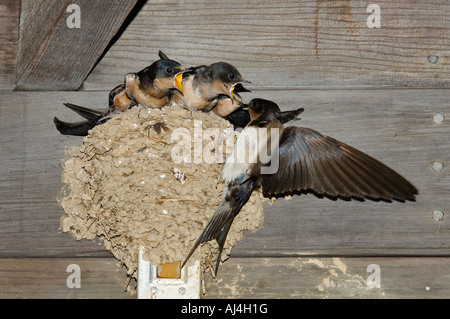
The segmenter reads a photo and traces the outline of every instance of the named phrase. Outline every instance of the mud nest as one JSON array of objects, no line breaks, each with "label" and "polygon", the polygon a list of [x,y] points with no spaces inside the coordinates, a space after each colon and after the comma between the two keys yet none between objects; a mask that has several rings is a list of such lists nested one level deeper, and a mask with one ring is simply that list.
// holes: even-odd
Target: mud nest
[{"label": "mud nest", "polygon": [[[82,145],[68,148],[63,163],[62,181],[65,185],[61,193],[59,201],[65,212],[61,219],[61,230],[70,233],[77,240],[99,238],[107,249],[126,267],[128,276],[135,278],[136,274],[139,246],[145,247],[144,259],[156,264],[183,261],[221,200],[225,186],[221,179],[221,172],[225,156],[231,152],[237,134],[229,122],[215,115],[189,111],[174,105],[159,109],[133,108],[94,128],[84,140]],[[262,227],[264,217],[263,198],[260,192],[256,191],[234,221],[226,242],[222,259],[226,259],[237,242],[242,239],[244,230],[256,231]],[[200,246],[191,258],[189,264],[196,260],[201,261],[203,271],[210,269],[217,257],[217,242],[211,241]]]}]

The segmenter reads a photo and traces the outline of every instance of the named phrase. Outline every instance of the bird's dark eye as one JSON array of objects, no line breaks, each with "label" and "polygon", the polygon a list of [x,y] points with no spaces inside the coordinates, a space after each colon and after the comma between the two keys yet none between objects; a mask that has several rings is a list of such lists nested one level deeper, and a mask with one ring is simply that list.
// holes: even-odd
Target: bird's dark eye
[{"label": "bird's dark eye", "polygon": [[234,80],[235,79],[235,75],[234,74],[230,74],[229,77],[230,80]]},{"label": "bird's dark eye", "polygon": [[169,67],[166,69],[166,73],[170,74],[173,73],[173,69]]}]

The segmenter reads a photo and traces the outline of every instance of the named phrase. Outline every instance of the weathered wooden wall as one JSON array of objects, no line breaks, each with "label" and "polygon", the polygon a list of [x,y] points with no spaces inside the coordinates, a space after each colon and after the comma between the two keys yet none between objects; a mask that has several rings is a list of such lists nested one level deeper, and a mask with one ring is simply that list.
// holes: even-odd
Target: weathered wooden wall
[{"label": "weathered wooden wall", "polygon": [[[284,110],[305,106],[301,121],[294,124],[309,127],[348,143],[383,161],[413,182],[420,193],[415,203],[336,201],[304,195],[288,200],[282,199],[267,207],[265,225],[261,231],[246,236],[236,247],[230,260],[221,267],[218,282],[209,284],[207,297],[296,298],[348,297],[372,298],[397,297],[448,297],[450,262],[450,230],[448,217],[450,178],[448,171],[450,141],[449,106],[450,4],[446,1],[375,1],[381,8],[381,29],[370,29],[366,26],[368,1],[207,1],[200,4],[194,1],[114,1],[103,17],[95,23],[96,1],[73,1],[92,10],[80,30],[70,30],[71,36],[65,37],[66,2],[51,2],[59,9],[46,11],[33,0],[11,1],[1,0],[0,5],[0,114],[0,153],[0,297],[75,297],[80,298],[103,297],[127,298],[134,296],[122,292],[127,280],[115,261],[97,242],[76,241],[70,236],[59,232],[59,220],[63,213],[56,200],[61,184],[61,160],[66,146],[82,143],[82,138],[59,136],[52,123],[53,115],[65,120],[79,121],[79,117],[61,104],[67,102],[100,108],[107,106],[108,90],[122,82],[125,73],[141,69],[155,60],[159,49],[187,66],[223,60],[235,64],[252,85],[253,92],[245,95],[245,100],[256,96],[275,100]],[[68,289],[66,267],[73,263],[79,264],[84,274],[81,290]],[[368,289],[365,282],[369,264],[379,264],[382,272],[382,289]],[[442,221],[432,218],[436,209],[445,212]],[[135,3],[134,10],[126,22],[129,27],[118,30]],[[82,85],[81,92],[49,92],[58,89],[76,89]],[[431,168],[435,160],[444,164],[443,170],[436,171]],[[437,124],[432,117],[441,112],[446,118]],[[439,57],[436,63],[428,62],[430,54]],[[20,89],[35,89],[41,92],[24,92]],[[94,37],[85,41],[87,32]]]},{"label": "weathered wooden wall", "polygon": [[[222,265],[220,279],[208,283],[206,287],[208,293],[204,298],[248,298],[261,299],[284,298],[288,299],[297,298],[425,298],[447,297],[450,293],[448,265],[443,258],[375,258],[322,258],[313,256],[300,258],[233,258]],[[128,299],[135,298],[135,294],[124,291],[127,285],[125,271],[118,268],[117,261],[111,258],[18,258],[0,260],[0,298],[78,298],[88,299],[103,298],[114,298]],[[82,273],[80,289],[68,289],[66,285],[68,266],[75,263],[80,266]],[[370,264],[379,265],[381,270],[381,287],[368,288],[366,284],[367,278],[371,273],[366,270]],[[133,283],[127,288],[132,289]]]},{"label": "weathered wooden wall", "polygon": [[[421,191],[416,203],[398,203],[343,201],[333,201],[309,195],[298,196],[290,200],[282,199],[267,207],[266,228],[255,234],[251,234],[235,248],[235,254],[267,256],[313,253],[332,255],[393,255],[397,254],[442,255],[450,252],[450,230],[447,217],[438,223],[431,217],[434,210],[446,210],[450,205],[448,191],[450,180],[446,170],[434,171],[431,166],[434,161],[449,162],[450,128],[448,121],[438,125],[432,118],[435,113],[444,112],[445,90],[428,89],[424,90],[397,89],[393,90],[305,90],[299,91],[287,90],[255,91],[253,96],[272,97],[285,109],[301,105],[308,106],[300,122],[295,123],[315,129],[346,142],[378,158],[408,178]],[[74,121],[78,120],[78,115],[60,106],[62,101],[76,102],[82,105],[102,105],[106,103],[105,92],[15,92],[2,94],[0,101],[2,134],[0,138],[4,163],[0,168],[1,225],[8,226],[8,232],[0,232],[1,257],[38,257],[77,254],[104,255],[103,248],[88,242],[75,243],[70,236],[58,234],[56,230],[62,212],[55,199],[61,186],[60,175],[60,164],[66,146],[80,144],[83,138],[57,135],[51,119],[56,115]]]},{"label": "weathered wooden wall", "polygon": [[[17,60],[17,90],[74,90],[78,89],[123,23],[131,10],[138,0],[110,0],[106,6],[104,1],[47,0],[44,5],[42,1],[30,0],[21,0],[20,33]],[[80,6],[80,20],[83,24],[78,28],[68,28],[67,20],[73,11],[67,9],[70,4],[76,4]]]},{"label": "weathered wooden wall", "polygon": [[2,0],[0,3],[0,48],[1,46],[0,54],[0,89],[14,89],[16,81],[17,57],[19,28],[19,18],[20,10],[19,1],[15,0]]},{"label": "weathered wooden wall", "polygon": [[[331,1],[312,0],[250,1],[231,0],[226,2],[213,0],[202,2],[192,0],[168,2],[162,1],[148,1],[133,22],[85,82],[85,89],[106,89],[123,80],[123,75],[130,70],[139,70],[154,60],[157,50],[162,49],[182,63],[189,65],[206,64],[222,60],[233,62],[245,77],[259,87],[312,87],[317,88],[369,86],[447,87],[450,79],[448,58],[450,54],[449,23],[450,2],[443,0],[413,1],[351,1],[347,0]],[[381,29],[370,29],[367,25],[367,6],[373,3],[379,4],[381,11]],[[436,64],[428,62],[428,55],[436,55],[440,58]]]}]

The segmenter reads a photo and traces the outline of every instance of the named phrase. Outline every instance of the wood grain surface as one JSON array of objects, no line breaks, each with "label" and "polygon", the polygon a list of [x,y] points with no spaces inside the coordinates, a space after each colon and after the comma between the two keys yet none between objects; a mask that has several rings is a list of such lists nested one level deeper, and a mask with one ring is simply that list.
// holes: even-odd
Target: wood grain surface
[{"label": "wood grain surface", "polygon": [[3,90],[7,89],[11,90],[15,87],[16,77],[17,48],[18,44],[20,6],[20,2],[16,0],[2,0],[0,3],[0,48],[1,46],[0,55],[0,89]]},{"label": "wood grain surface", "polygon": [[[281,298],[286,299],[295,298],[361,298],[365,299],[402,298],[446,298],[450,295],[449,276],[450,260],[443,258],[334,258],[307,257],[305,258],[230,258],[219,271],[217,281],[210,281],[207,285],[205,298],[256,298],[266,299]],[[369,286],[376,284],[374,277],[369,277],[379,271],[379,287]]]},{"label": "wood grain surface", "polygon": [[[5,299],[19,298],[27,299],[31,298],[48,299],[72,299],[76,298],[85,299],[99,299],[103,298],[114,299],[121,298],[119,299],[136,298],[130,293],[124,291],[127,284],[126,271],[120,267],[117,260],[113,258],[29,258],[14,259],[8,258],[6,259],[0,259],[0,298]],[[69,288],[67,284],[68,277],[74,273],[68,265],[75,265],[79,266],[80,272],[80,288]],[[68,282],[73,282],[70,278]]]},{"label": "wood grain surface", "polygon": [[118,0],[108,1],[90,0],[79,1],[81,28],[68,28],[67,20],[72,13],[67,11],[68,6],[75,2],[71,0],[51,0],[42,5],[42,1],[28,0],[22,0],[21,5],[20,29],[17,70],[17,90],[41,90],[45,91],[58,90],[78,90],[113,37],[118,31],[128,14],[136,3],[137,0]]},{"label": "wood grain surface", "polygon": [[[447,212],[450,202],[448,195],[450,180],[447,167],[450,160],[448,151],[450,127],[447,119],[438,125],[433,119],[434,114],[441,112],[448,117],[447,93],[444,89],[404,90],[264,90],[245,95],[245,99],[257,96],[274,99],[284,110],[301,106],[306,108],[301,120],[294,123],[314,129],[351,145],[380,160],[403,175],[419,189],[418,201],[405,203],[366,202],[321,199],[309,194],[297,196],[291,200],[279,199],[272,206],[267,205],[264,229],[254,234],[248,234],[232,253],[237,256],[344,255],[449,255],[450,230]],[[63,213],[56,200],[61,186],[61,163],[66,145],[80,145],[82,138],[59,135],[52,122],[53,115],[63,120],[78,121],[79,117],[61,104],[67,102],[98,108],[106,107],[108,92],[63,92],[57,93],[17,92],[13,93],[1,93],[0,122],[2,133],[0,140],[1,153],[0,182],[0,257],[97,256],[107,255],[102,246],[86,240],[76,242],[70,235],[58,233],[59,220]],[[434,210],[443,210],[444,218],[437,222],[432,215]],[[445,167],[440,171],[433,171],[433,161],[441,161]]]},{"label": "wood grain surface", "polygon": [[[273,299],[334,298],[447,298],[450,293],[449,258],[344,258],[340,257],[330,258],[313,257],[295,258],[230,258],[220,267],[217,279],[207,278],[205,287],[206,293],[201,297],[206,299],[225,298]],[[129,299],[136,299],[135,281],[127,282],[126,273],[114,258],[9,258],[0,260],[0,299],[21,298],[55,298],[108,299],[114,298]],[[67,281],[72,272],[67,270],[68,265],[78,265],[80,270],[80,288],[68,288]],[[369,278],[374,272],[370,265],[379,271],[379,287],[369,287],[367,283],[375,284],[373,277]]]},{"label": "wood grain surface", "polygon": [[[450,291],[450,195],[450,123],[449,89],[450,77],[450,2],[445,0],[412,1],[282,0],[278,1],[160,0],[91,0],[65,1],[0,0],[0,207],[0,298],[136,298],[135,294],[124,291],[127,284],[126,272],[98,241],[77,240],[59,230],[59,222],[64,213],[57,201],[61,187],[62,160],[66,146],[82,144],[83,138],[59,135],[52,122],[54,115],[65,121],[80,121],[80,117],[63,106],[63,101],[106,110],[109,90],[122,82],[126,73],[141,70],[157,59],[158,49],[187,67],[226,60],[236,66],[251,84],[252,93],[243,93],[244,101],[260,96],[277,102],[283,110],[305,107],[301,120],[290,124],[312,128],[361,150],[385,163],[411,181],[420,190],[416,202],[335,201],[305,194],[267,204],[264,227],[256,233],[247,233],[234,249],[230,259],[220,266],[218,279],[206,281],[207,298],[448,298]],[[82,29],[67,29],[67,5],[80,4]],[[81,270],[81,289],[69,289],[66,284],[69,264],[78,264]],[[367,288],[368,265],[380,266],[381,288]],[[368,28],[369,4],[380,6],[381,28]],[[440,170],[432,169],[435,162],[443,164]],[[439,123],[434,120],[436,113],[444,118]],[[20,92],[34,89],[41,92]]]},{"label": "wood grain surface", "polygon": [[[423,87],[448,87],[450,78],[449,72],[450,38],[450,4],[447,0],[413,1],[356,1],[284,0],[275,2],[254,0],[248,1],[231,0],[226,2],[214,0],[202,1],[167,1],[149,0],[119,39],[111,48],[87,79],[83,88],[90,90],[109,89],[122,82],[125,74],[142,69],[154,61],[160,49],[174,59],[187,66],[206,64],[224,60],[236,66],[247,80],[253,81],[253,87],[305,87],[309,88],[402,86]],[[366,21],[371,14],[367,9],[372,2],[380,6],[381,28],[369,28]],[[437,63],[429,63],[429,55],[437,55]]]}]

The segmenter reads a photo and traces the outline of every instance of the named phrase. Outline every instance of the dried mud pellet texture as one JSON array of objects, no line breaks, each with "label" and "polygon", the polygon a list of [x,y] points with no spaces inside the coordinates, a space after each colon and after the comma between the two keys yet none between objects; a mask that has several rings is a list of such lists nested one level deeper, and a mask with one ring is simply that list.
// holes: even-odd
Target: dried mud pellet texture
[{"label": "dried mud pellet texture", "polygon": [[[81,145],[67,149],[63,167],[62,178],[64,185],[59,201],[65,212],[61,219],[61,230],[71,234],[76,240],[100,238],[106,249],[125,265],[130,276],[135,277],[139,246],[145,247],[144,258],[155,264],[183,261],[221,200],[225,186],[220,177],[221,171],[226,154],[231,152],[236,134],[229,122],[215,115],[189,111],[175,105],[157,109],[133,108],[94,128]],[[260,192],[254,192],[250,200],[236,218],[228,236],[222,259],[226,259],[232,248],[242,237],[245,230],[255,231],[261,228],[264,220],[263,198]],[[201,260],[204,270],[209,269],[218,254],[216,241],[211,241],[198,248],[189,261]],[[220,149],[224,155],[220,156]]]}]

